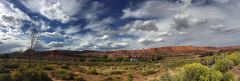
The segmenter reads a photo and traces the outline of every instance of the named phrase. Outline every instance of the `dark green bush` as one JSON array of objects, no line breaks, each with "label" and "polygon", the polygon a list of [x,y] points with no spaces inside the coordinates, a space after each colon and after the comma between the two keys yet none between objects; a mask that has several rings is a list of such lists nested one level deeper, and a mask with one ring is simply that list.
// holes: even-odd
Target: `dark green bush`
[{"label": "dark green bush", "polygon": [[16,75],[15,73],[16,81],[52,81],[52,79],[47,75],[48,74],[43,71],[36,70],[34,69],[29,68],[23,71],[17,71]]},{"label": "dark green bush", "polygon": [[8,63],[10,64],[4,64],[3,66],[7,68],[16,69],[20,66],[18,64],[14,64]]},{"label": "dark green bush", "polygon": [[1,73],[0,76],[0,81],[14,81],[13,77],[8,73]]},{"label": "dark green bush", "polygon": [[10,73],[11,70],[9,68],[1,67],[0,69],[0,73]]},{"label": "dark green bush", "polygon": [[53,70],[53,68],[49,66],[45,66],[44,68],[43,66],[43,69],[49,71]]},{"label": "dark green bush", "polygon": [[63,69],[71,69],[68,67],[70,66],[65,64],[60,67]]}]

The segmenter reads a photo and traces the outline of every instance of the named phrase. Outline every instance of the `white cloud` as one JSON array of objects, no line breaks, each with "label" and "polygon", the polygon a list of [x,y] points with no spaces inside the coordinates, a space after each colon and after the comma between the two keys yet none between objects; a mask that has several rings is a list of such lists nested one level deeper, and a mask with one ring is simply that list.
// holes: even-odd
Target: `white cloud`
[{"label": "white cloud", "polygon": [[[136,21],[126,24],[122,29],[124,31],[128,31],[130,33],[134,33],[143,31],[154,32],[158,31],[158,28],[155,23],[157,22],[153,20],[148,20],[144,21],[140,20],[136,20]],[[127,32],[122,32],[125,33]]]},{"label": "white cloud", "polygon": [[73,16],[80,10],[79,7],[81,7],[81,1],[77,0],[69,0],[71,1],[67,0],[21,0],[21,4],[22,3],[28,8],[34,12],[40,13],[42,15],[52,20],[57,20],[62,22],[63,23],[69,22],[70,21],[74,18],[71,17]]},{"label": "white cloud", "polygon": [[111,37],[108,35],[104,35],[100,37],[97,37],[102,40],[105,40]]},{"label": "white cloud", "polygon": [[110,18],[105,18],[101,20],[95,21],[90,21],[88,25],[86,26],[86,30],[88,28],[89,29],[96,30],[103,29],[109,26],[107,25],[110,24],[114,22],[114,19],[113,19],[109,17]]},{"label": "white cloud", "polygon": [[234,1],[232,0],[213,0],[219,3],[227,3],[231,1]]},{"label": "white cloud", "polygon": [[59,33],[55,32],[43,32],[45,33],[41,33],[41,37],[42,36],[53,38],[57,38],[63,36]]},{"label": "white cloud", "polygon": [[[41,47],[45,49],[56,49],[79,50],[83,50],[87,49],[92,50],[106,50],[129,49],[137,49],[175,45],[193,45],[216,46],[235,45],[240,44],[239,31],[240,11],[236,10],[236,9],[240,8],[240,0],[214,0],[210,3],[206,4],[206,0],[200,0],[196,1],[188,0],[177,0],[177,2],[160,0],[148,0],[132,8],[130,7],[122,10],[123,14],[118,22],[117,18],[114,17],[98,18],[106,9],[102,3],[96,1],[91,2],[87,0],[21,0],[22,3],[33,12],[40,14],[51,20],[56,20],[66,24],[72,20],[85,19],[87,23],[82,25],[72,26],[71,25],[66,28],[60,26],[56,28],[50,27],[44,20],[32,20],[23,12],[6,0],[0,2],[0,47],[4,47],[1,50],[5,50],[4,46],[10,50],[7,51],[20,50],[17,48],[23,48],[28,46],[26,33],[21,28],[25,21],[29,21],[35,26],[42,30],[42,36],[63,39],[62,43],[53,41],[47,44],[43,43]],[[129,17],[131,21],[119,28],[110,26],[117,24],[123,24],[122,21],[128,20]],[[84,35],[79,34],[80,31],[91,30],[91,32],[84,33]],[[52,32],[45,32],[49,30]],[[137,20],[132,20],[131,18],[135,19]]]},{"label": "white cloud", "polygon": [[83,42],[78,46],[82,48],[87,47],[91,45],[91,43],[87,42]]},{"label": "white cloud", "polygon": [[139,8],[135,9],[127,8],[123,10],[124,16],[123,14],[122,18],[134,17],[138,18],[142,18],[155,17],[168,16],[177,12],[179,8],[178,5],[169,3],[170,2],[163,1],[159,1],[153,0],[151,1],[146,1],[145,3],[141,4]]},{"label": "white cloud", "polygon": [[[130,40],[129,42],[137,41],[139,43],[144,45],[138,45],[139,48],[132,46],[129,47],[138,49],[141,48],[154,47],[174,45],[189,45],[210,46],[219,46],[239,44],[238,42],[233,43],[233,41],[236,41],[240,39],[237,35],[239,35],[239,24],[235,21],[239,21],[239,16],[240,12],[235,9],[239,7],[240,1],[236,0],[214,0],[212,3],[208,4],[205,3],[205,0],[198,1],[194,3],[190,0],[180,0],[174,3],[174,2],[163,1],[159,1],[153,0],[155,1],[146,1],[138,6],[137,8],[127,8],[123,10],[122,18],[135,18],[139,19],[128,23],[122,27],[120,32],[123,36],[125,34],[137,36],[137,39]],[[142,28],[144,22],[150,22],[155,25],[157,29],[153,29],[153,25],[151,27],[149,24],[147,29],[151,29],[155,31],[148,31]],[[218,40],[215,43],[214,40]]]},{"label": "white cloud", "polygon": [[0,1],[0,13],[1,11],[0,16],[0,26],[3,27],[8,27],[19,28],[24,24],[23,21],[30,21],[30,18],[23,12],[17,8],[14,7],[14,4],[7,2],[9,1],[2,0],[4,1]]},{"label": "white cloud", "polygon": [[166,41],[162,38],[150,39],[144,38],[140,38],[142,39],[137,40],[138,43],[146,45],[155,44],[163,42],[164,42]]},{"label": "white cloud", "polygon": [[109,50],[120,49],[125,48],[130,45],[129,44],[128,42],[114,41],[103,41],[105,42],[97,43],[96,45],[96,49],[103,50]]},{"label": "white cloud", "polygon": [[25,24],[25,20],[26,21],[32,22],[28,15],[21,11],[19,8],[15,7],[15,5],[11,3],[7,0],[4,0],[0,1],[0,41],[3,43],[0,46],[2,51],[0,52],[8,52],[19,51],[21,49],[26,49],[28,42],[27,44],[27,39],[21,37],[22,35],[23,37],[24,33],[21,28]]},{"label": "white cloud", "polygon": [[116,42],[114,43],[113,43],[111,47],[116,48],[127,48],[125,47],[130,45],[129,44],[128,42]]},{"label": "white cloud", "polygon": [[80,26],[69,26],[69,28],[65,29],[64,32],[69,35],[70,34],[74,34],[80,31],[80,29],[81,31]]},{"label": "white cloud", "polygon": [[193,26],[204,23],[204,21],[200,21],[198,18],[194,18],[194,17],[188,14],[176,14],[174,17],[174,22],[173,27],[177,29],[177,30],[186,29]]},{"label": "white cloud", "polygon": [[50,46],[50,50],[52,48],[64,47],[64,43],[62,42],[50,42],[48,45],[49,48]]},{"label": "white cloud", "polygon": [[103,13],[105,11],[104,6],[104,5],[99,2],[95,1],[86,6],[89,8],[82,13],[83,15],[82,14],[83,18],[90,20],[94,20],[98,19],[98,15]]},{"label": "white cloud", "polygon": [[[64,23],[68,22],[70,20],[70,16],[67,14],[68,13],[64,11],[60,2],[59,1],[57,2],[56,3],[51,5],[52,6],[44,5],[43,3],[44,7],[40,9],[40,13],[44,16],[45,16],[50,19],[53,20],[58,20]],[[44,3],[46,3],[45,1]]]},{"label": "white cloud", "polygon": [[[103,4],[100,3],[96,1],[95,2],[91,2],[87,0],[21,0],[21,3],[29,9],[34,12],[39,13],[44,16],[48,18],[48,19],[60,21],[63,23],[67,23],[74,20],[81,19],[93,20],[97,19],[99,14],[104,13],[102,12],[106,9],[103,9]],[[90,5],[85,5],[88,4]]]}]

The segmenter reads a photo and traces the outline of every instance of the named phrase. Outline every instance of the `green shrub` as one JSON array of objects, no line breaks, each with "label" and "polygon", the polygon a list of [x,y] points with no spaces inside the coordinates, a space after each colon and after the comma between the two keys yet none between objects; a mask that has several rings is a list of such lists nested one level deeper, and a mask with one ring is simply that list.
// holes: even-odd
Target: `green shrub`
[{"label": "green shrub", "polygon": [[86,81],[84,78],[80,76],[77,76],[73,78],[75,79],[73,80],[78,81]]},{"label": "green shrub", "polygon": [[122,69],[108,68],[106,69],[101,70],[98,72],[100,75],[104,75],[107,76],[105,75],[116,74],[123,74],[125,71]]},{"label": "green shrub", "polygon": [[88,74],[97,75],[100,73],[98,73],[96,68],[88,68],[90,69],[86,69],[86,73]]},{"label": "green shrub", "polygon": [[174,76],[172,75],[168,72],[164,74],[163,74],[160,79],[162,80],[160,81],[176,81]]},{"label": "green shrub", "polygon": [[76,76],[71,72],[63,70],[58,70],[52,75],[59,79],[66,80],[74,80],[74,76]]},{"label": "green shrub", "polygon": [[84,67],[80,67],[82,66],[78,67],[78,71],[84,73],[86,73],[86,68]]},{"label": "green shrub", "polygon": [[63,69],[71,69],[68,67],[70,66],[65,64],[60,67]]},{"label": "green shrub", "polygon": [[25,69],[24,71],[17,71],[15,75],[16,79],[16,81],[51,81],[53,80],[49,77],[48,77],[47,73],[44,72],[44,71],[32,69],[31,68],[27,68],[29,69]]},{"label": "green shrub", "polygon": [[222,78],[222,73],[218,71],[212,70],[211,69],[207,67],[202,65],[203,64],[196,63],[192,63],[194,64],[188,64],[183,66],[182,71],[180,71],[181,79],[181,81],[220,81]]},{"label": "green shrub", "polygon": [[218,70],[224,73],[225,72],[226,72],[234,66],[234,64],[232,60],[226,59],[221,59],[217,60],[216,64],[215,64],[211,67],[216,70]]},{"label": "green shrub", "polygon": [[225,72],[227,73],[224,73],[222,81],[235,81],[234,76],[234,74],[229,72]]},{"label": "green shrub", "polygon": [[127,76],[125,77],[123,77],[123,81],[133,81],[133,76],[131,74],[127,74]]},{"label": "green shrub", "polygon": [[114,70],[109,73],[111,74],[123,74],[125,72],[122,70],[116,69],[118,70]]},{"label": "green shrub", "polygon": [[146,69],[142,69],[140,73],[145,76],[156,73],[157,71],[154,69],[150,69],[144,68]]},{"label": "green shrub", "polygon": [[42,68],[45,69],[43,70],[49,71],[53,70],[53,68],[49,66],[46,66]]},{"label": "green shrub", "polygon": [[233,53],[231,54],[226,56],[227,59],[229,59],[233,61],[235,65],[240,64],[240,60],[239,57],[240,59],[240,54],[238,53]]},{"label": "green shrub", "polygon": [[103,80],[99,80],[102,81],[122,81],[122,78],[120,77],[108,77]]},{"label": "green shrub", "polygon": [[2,65],[7,68],[16,69],[20,66],[17,64],[13,64],[9,63],[7,64]]},{"label": "green shrub", "polygon": [[0,73],[10,73],[11,70],[9,68],[1,67],[0,69]]},{"label": "green shrub", "polygon": [[1,73],[0,76],[0,81],[14,81],[12,76],[10,74],[6,73]]}]

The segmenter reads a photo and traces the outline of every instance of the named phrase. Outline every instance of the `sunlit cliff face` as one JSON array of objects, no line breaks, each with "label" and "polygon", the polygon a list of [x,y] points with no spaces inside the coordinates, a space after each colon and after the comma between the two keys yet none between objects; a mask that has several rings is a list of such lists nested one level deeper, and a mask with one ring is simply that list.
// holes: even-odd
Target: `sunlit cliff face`
[{"label": "sunlit cliff face", "polygon": [[157,47],[168,46],[184,45],[207,46],[223,46],[240,45],[239,29],[240,30],[239,24],[240,18],[239,14],[240,2],[239,0],[138,0],[86,0],[0,0],[0,52],[8,52],[24,50],[29,46],[28,39],[29,28],[32,27],[40,32],[41,39],[37,50],[51,50],[55,49],[66,50],[108,50],[137,49]]}]

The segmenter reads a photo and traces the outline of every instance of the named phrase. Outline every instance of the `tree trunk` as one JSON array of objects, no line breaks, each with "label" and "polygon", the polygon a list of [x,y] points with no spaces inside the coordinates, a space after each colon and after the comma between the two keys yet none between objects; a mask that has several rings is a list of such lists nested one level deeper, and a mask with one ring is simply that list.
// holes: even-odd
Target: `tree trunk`
[{"label": "tree trunk", "polygon": [[29,53],[29,67],[32,67],[32,55],[33,54]]}]

